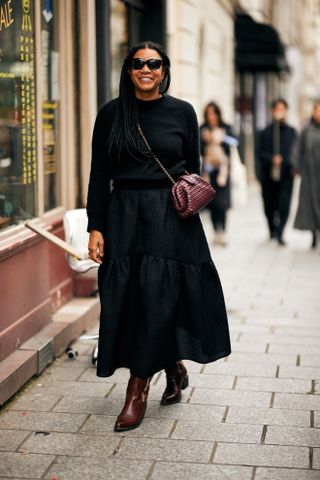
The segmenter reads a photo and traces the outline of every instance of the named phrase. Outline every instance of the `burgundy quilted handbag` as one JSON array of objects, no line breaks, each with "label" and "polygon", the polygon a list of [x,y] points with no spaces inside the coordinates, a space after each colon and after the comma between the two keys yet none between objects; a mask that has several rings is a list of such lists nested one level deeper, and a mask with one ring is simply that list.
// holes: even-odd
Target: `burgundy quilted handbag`
[{"label": "burgundy quilted handbag", "polygon": [[159,166],[168,177],[173,184],[171,191],[173,201],[173,205],[178,214],[182,218],[186,218],[196,214],[199,210],[207,205],[214,197],[216,192],[212,186],[198,174],[189,174],[187,171],[186,174],[182,175],[175,181],[154,153],[145,137],[139,124],[138,125],[138,130],[144,141],[148,150],[156,161]]}]

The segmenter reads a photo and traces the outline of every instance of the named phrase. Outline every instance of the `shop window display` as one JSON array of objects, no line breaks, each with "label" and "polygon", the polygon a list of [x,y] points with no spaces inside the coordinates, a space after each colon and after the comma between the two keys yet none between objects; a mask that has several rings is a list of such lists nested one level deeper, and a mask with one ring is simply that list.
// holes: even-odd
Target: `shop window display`
[{"label": "shop window display", "polygon": [[36,188],[37,166],[35,84],[35,61],[34,6],[32,0],[8,0],[0,3],[0,147],[0,225],[1,229],[31,217],[35,215],[36,203]]},{"label": "shop window display", "polygon": [[[59,85],[58,21],[57,0],[41,0],[41,23],[39,27],[41,32],[41,86],[42,136],[37,136],[36,107],[36,87],[35,2],[31,0],[6,0],[0,2],[0,230],[38,215],[40,210],[48,210],[58,206],[60,201],[59,154],[58,142],[59,136]],[[38,197],[38,171],[43,171],[44,178],[43,187],[43,198]],[[37,159],[37,147],[38,137],[41,141],[42,157]],[[38,169],[39,161],[43,162],[43,168]]]}]

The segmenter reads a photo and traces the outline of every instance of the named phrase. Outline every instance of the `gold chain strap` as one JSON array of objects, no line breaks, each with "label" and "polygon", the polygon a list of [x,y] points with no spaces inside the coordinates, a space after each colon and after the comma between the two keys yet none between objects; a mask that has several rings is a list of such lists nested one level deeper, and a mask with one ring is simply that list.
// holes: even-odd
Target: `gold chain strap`
[{"label": "gold chain strap", "polygon": [[155,159],[157,163],[163,171],[166,174],[173,184],[175,184],[176,183],[174,179],[173,178],[162,164],[158,158],[154,153],[151,148],[148,142],[143,133],[139,123],[138,124],[138,129],[139,133],[143,139],[145,144],[146,145],[148,150],[152,155],[154,159]]}]

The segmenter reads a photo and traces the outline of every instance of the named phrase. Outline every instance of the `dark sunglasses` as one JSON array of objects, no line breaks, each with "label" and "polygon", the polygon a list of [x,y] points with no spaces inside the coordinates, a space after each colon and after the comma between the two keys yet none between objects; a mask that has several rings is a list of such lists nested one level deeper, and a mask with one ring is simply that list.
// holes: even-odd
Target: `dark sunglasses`
[{"label": "dark sunglasses", "polygon": [[152,59],[146,60],[146,61],[140,58],[133,58],[131,62],[131,67],[135,70],[141,70],[146,64],[150,70],[157,70],[161,67],[162,63],[162,59]]}]

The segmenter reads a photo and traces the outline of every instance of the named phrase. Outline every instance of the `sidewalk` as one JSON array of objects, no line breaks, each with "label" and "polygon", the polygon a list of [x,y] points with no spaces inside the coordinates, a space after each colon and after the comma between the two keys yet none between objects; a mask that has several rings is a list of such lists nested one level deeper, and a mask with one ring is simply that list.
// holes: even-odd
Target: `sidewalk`
[{"label": "sidewalk", "polygon": [[[112,432],[114,421],[122,407],[128,374],[126,370],[118,370],[114,376],[104,379],[96,377],[91,361],[92,342],[77,341],[78,358],[70,361],[64,354],[4,407],[0,415],[0,479],[103,480],[312,480],[320,480],[320,247],[315,251],[310,250],[311,237],[308,233],[293,231],[289,227],[286,233],[287,248],[268,241],[258,190],[253,187],[248,205],[230,212],[229,247],[212,248],[213,258],[221,277],[229,313],[233,352],[229,357],[205,366],[186,361],[190,374],[190,386],[184,391],[182,404],[163,407],[158,404],[166,381],[163,372],[154,377],[145,420],[138,429],[122,434]],[[212,228],[205,213],[203,219],[208,238],[212,240]]]}]

